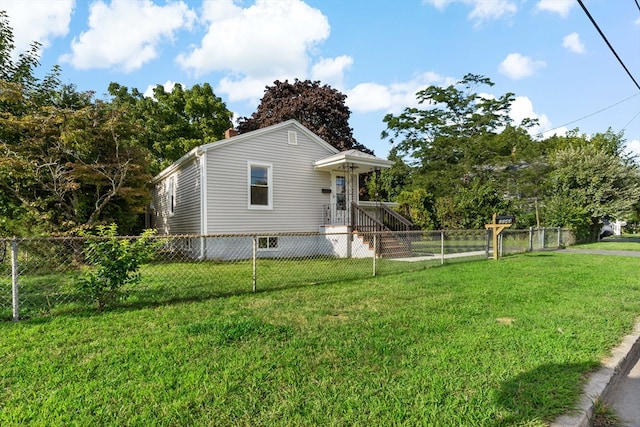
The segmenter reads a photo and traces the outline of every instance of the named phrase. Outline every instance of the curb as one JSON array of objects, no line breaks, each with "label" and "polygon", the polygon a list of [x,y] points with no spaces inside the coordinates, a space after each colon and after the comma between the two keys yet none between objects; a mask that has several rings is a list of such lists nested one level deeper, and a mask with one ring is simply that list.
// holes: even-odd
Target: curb
[{"label": "curb", "polygon": [[603,361],[603,367],[592,375],[583,390],[583,394],[576,408],[577,414],[567,415],[563,415],[550,424],[550,427],[589,427],[593,414],[594,405],[598,401],[606,400],[608,396],[618,383],[633,367],[638,361],[640,357],[640,320],[636,322],[634,329],[631,334],[625,336],[620,344],[612,352],[611,356]]}]

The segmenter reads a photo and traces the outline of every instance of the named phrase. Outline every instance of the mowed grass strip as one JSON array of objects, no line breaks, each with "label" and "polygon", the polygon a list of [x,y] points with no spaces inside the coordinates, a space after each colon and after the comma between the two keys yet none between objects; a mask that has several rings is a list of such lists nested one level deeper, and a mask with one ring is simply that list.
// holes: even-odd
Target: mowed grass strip
[{"label": "mowed grass strip", "polygon": [[637,241],[613,240],[615,239],[591,243],[574,245],[569,248],[582,249],[607,250],[624,251],[640,251],[640,239],[639,237]]},{"label": "mowed grass strip", "polygon": [[637,274],[638,258],[560,253],[540,253],[508,257],[503,260],[454,264],[417,272],[326,284],[297,286],[253,294],[223,295],[199,299],[206,293],[193,286],[194,299],[184,295],[176,301],[152,307],[136,304],[102,313],[76,312],[0,325],[0,425],[143,425],[147,426],[220,425],[467,425],[471,426],[542,425],[575,406],[588,375],[631,328],[640,311],[640,281]]}]

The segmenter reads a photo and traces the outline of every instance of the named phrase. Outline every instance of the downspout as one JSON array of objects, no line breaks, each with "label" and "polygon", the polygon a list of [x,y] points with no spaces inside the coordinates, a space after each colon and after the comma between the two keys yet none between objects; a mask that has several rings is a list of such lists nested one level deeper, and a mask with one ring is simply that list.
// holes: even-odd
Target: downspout
[{"label": "downspout", "polygon": [[206,152],[198,148],[195,154],[199,161],[199,165],[200,171],[199,175],[200,183],[200,234],[200,246],[199,255],[200,259],[204,259],[206,252],[206,239],[202,236],[208,234],[206,212],[207,214],[207,191],[206,158]]}]

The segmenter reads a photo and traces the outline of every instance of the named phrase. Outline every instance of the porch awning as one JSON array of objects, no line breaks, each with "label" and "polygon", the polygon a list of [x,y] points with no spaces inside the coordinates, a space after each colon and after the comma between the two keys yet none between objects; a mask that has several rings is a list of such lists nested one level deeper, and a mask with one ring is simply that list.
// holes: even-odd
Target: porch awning
[{"label": "porch awning", "polygon": [[342,170],[349,168],[353,170],[359,174],[381,169],[386,169],[392,166],[394,162],[381,158],[353,149],[344,151],[322,159],[318,160],[313,163],[315,169],[323,171]]}]

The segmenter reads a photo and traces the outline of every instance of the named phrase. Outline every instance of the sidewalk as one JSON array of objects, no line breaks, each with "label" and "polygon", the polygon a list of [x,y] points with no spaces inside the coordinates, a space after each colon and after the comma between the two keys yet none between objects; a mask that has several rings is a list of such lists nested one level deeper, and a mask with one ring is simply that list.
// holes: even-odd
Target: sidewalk
[{"label": "sidewalk", "polygon": [[635,364],[627,374],[621,373],[619,382],[613,387],[610,394],[605,399],[605,403],[609,405],[615,412],[619,418],[621,425],[628,427],[640,427],[640,361],[637,357],[640,351],[637,351]]},{"label": "sidewalk", "polygon": [[558,418],[550,427],[588,427],[592,425],[594,403],[601,400],[608,407],[614,410],[620,422],[620,427],[640,427],[640,321],[638,321],[632,333],[626,336],[618,347],[614,349],[610,358],[603,363],[603,367],[592,376],[586,385],[576,415],[568,415]]}]

